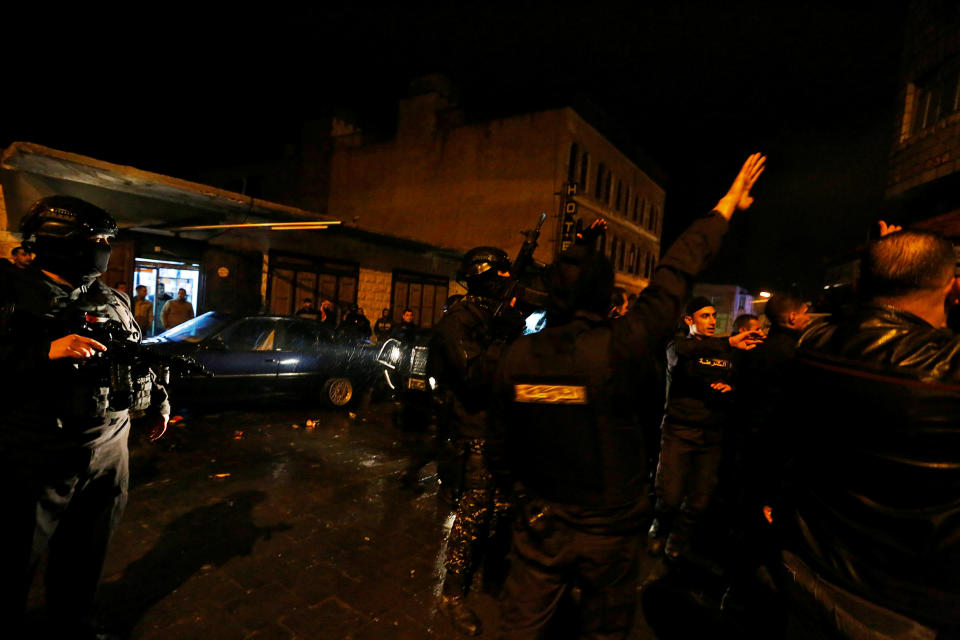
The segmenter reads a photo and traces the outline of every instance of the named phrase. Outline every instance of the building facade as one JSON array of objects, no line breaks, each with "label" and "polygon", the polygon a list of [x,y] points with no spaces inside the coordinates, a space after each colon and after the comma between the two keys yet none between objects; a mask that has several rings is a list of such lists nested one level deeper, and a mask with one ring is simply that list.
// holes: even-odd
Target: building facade
[{"label": "building facade", "polygon": [[660,254],[660,239],[665,191],[629,158],[572,109],[564,108],[465,125],[440,78],[415,83],[414,95],[400,102],[397,136],[389,141],[367,142],[353,131],[336,141],[331,152],[328,213],[360,229],[369,229],[460,252],[479,245],[499,246],[513,256],[524,240],[520,232],[534,226],[540,213],[547,213],[536,258],[548,263],[573,240],[576,230],[602,216],[610,224],[602,247],[614,264],[617,284],[634,293],[647,285]]},{"label": "building facade", "polygon": [[960,4],[947,0],[913,0],[905,13],[905,36],[901,75],[900,109],[897,117],[896,137],[889,157],[886,189],[887,205],[892,216],[904,222],[935,230],[954,238],[960,238]]}]

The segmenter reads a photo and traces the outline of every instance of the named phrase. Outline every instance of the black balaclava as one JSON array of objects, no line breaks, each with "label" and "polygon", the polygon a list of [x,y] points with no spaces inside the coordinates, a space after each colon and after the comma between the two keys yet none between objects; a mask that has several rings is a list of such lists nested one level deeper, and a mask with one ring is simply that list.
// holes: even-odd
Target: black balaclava
[{"label": "black balaclava", "polygon": [[36,255],[35,264],[40,268],[55,274],[75,285],[88,285],[107,270],[112,248],[105,242],[98,242],[93,238],[77,235],[65,238],[39,236],[33,246]]},{"label": "black balaclava", "polygon": [[502,297],[509,282],[509,279],[498,275],[496,270],[492,269],[482,274],[469,278],[467,281],[469,294],[475,296],[497,299]]},{"label": "black balaclava", "polygon": [[32,245],[37,254],[34,263],[43,270],[54,273],[75,285],[87,285],[96,280],[99,275],[105,272],[110,261],[110,245],[105,242],[98,242],[92,238],[77,236],[66,238],[54,238],[42,236]]}]

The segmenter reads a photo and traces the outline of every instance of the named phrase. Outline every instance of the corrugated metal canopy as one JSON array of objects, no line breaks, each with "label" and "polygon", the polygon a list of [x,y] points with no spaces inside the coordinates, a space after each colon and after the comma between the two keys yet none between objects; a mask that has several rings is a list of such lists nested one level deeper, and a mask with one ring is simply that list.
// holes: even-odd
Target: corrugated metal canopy
[{"label": "corrugated metal canopy", "polygon": [[0,179],[5,197],[9,229],[16,230],[19,226],[19,220],[33,202],[48,195],[69,195],[89,201],[109,211],[122,227],[168,227],[192,224],[218,224],[279,221],[336,221],[336,218],[176,178],[103,161],[26,142],[15,142],[5,149],[0,159]]}]

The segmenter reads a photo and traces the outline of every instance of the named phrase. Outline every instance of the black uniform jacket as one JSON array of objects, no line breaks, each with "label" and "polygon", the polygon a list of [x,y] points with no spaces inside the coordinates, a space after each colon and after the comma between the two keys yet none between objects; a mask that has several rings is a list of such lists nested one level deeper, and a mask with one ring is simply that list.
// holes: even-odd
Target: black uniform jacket
[{"label": "black uniform jacket", "polygon": [[719,382],[733,386],[734,360],[733,349],[726,337],[708,337],[696,335],[688,335],[671,343],[667,351],[668,398],[665,420],[673,424],[702,428],[718,428],[724,426],[732,392],[722,393],[709,385]]},{"label": "black uniform jacket", "polygon": [[452,305],[435,327],[431,338],[429,368],[431,375],[445,388],[452,392],[453,399],[451,427],[457,437],[482,439],[491,437],[488,411],[491,401],[492,372],[486,351],[494,341],[492,329],[493,318],[492,313],[496,302],[482,297],[467,295]]},{"label": "black uniform jacket", "polygon": [[777,519],[788,535],[788,545],[827,579],[866,598],[936,627],[960,620],[960,338],[945,329],[936,329],[915,315],[884,306],[867,306],[807,328],[798,345],[791,411],[801,417],[793,443],[795,459],[786,509]]},{"label": "black uniform jacket", "polygon": [[[0,367],[4,372],[5,382],[0,388],[0,447],[43,447],[69,443],[91,445],[110,439],[125,423],[126,410],[113,410],[110,406],[109,382],[89,368],[93,363],[66,358],[51,361],[48,357],[51,341],[72,333],[80,333],[87,316],[118,321],[130,333],[130,341],[140,342],[140,330],[133,317],[126,295],[111,289],[97,279],[76,289],[58,283],[34,267],[26,269],[6,269],[0,272]],[[154,381],[148,402],[152,413],[169,413],[166,391]]]},{"label": "black uniform jacket", "polygon": [[530,493],[547,501],[572,507],[566,511],[584,526],[594,524],[607,531],[633,522],[646,509],[646,460],[638,398],[659,387],[655,382],[657,353],[665,347],[695,275],[716,252],[728,224],[721,216],[714,214],[697,220],[680,236],[661,261],[650,284],[625,316],[612,320],[581,312],[567,325],[549,328],[537,334],[521,337],[506,349],[498,375],[498,389],[505,421],[505,435],[511,470]]}]

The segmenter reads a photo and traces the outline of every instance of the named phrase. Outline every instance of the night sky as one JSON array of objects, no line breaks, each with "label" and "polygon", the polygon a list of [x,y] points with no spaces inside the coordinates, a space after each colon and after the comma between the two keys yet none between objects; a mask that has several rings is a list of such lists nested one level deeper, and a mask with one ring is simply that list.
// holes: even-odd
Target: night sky
[{"label": "night sky", "polygon": [[[447,7],[416,12],[399,3],[388,9],[354,9],[279,16],[240,14],[214,20],[164,14],[146,25],[82,30],[65,25],[40,35],[23,33],[7,38],[0,145],[24,140],[190,180],[200,168],[276,154],[284,143],[296,141],[302,120],[338,113],[352,114],[364,130],[388,137],[395,122],[396,104],[413,76],[436,72],[447,73],[458,87],[468,122],[572,104],[663,184],[667,192],[665,239],[668,243],[697,214],[707,210],[722,196],[744,158],[755,149],[768,154],[768,169],[755,190],[756,206],[735,222],[720,258],[703,279],[714,282],[735,282],[756,290],[797,285],[811,293],[820,286],[823,261],[863,242],[881,204],[886,157],[893,139],[899,84],[903,10],[872,7],[866,11],[800,2],[772,8],[763,3],[681,3],[659,7],[604,3],[512,9]],[[41,62],[36,50],[56,49],[56,62]]]}]

